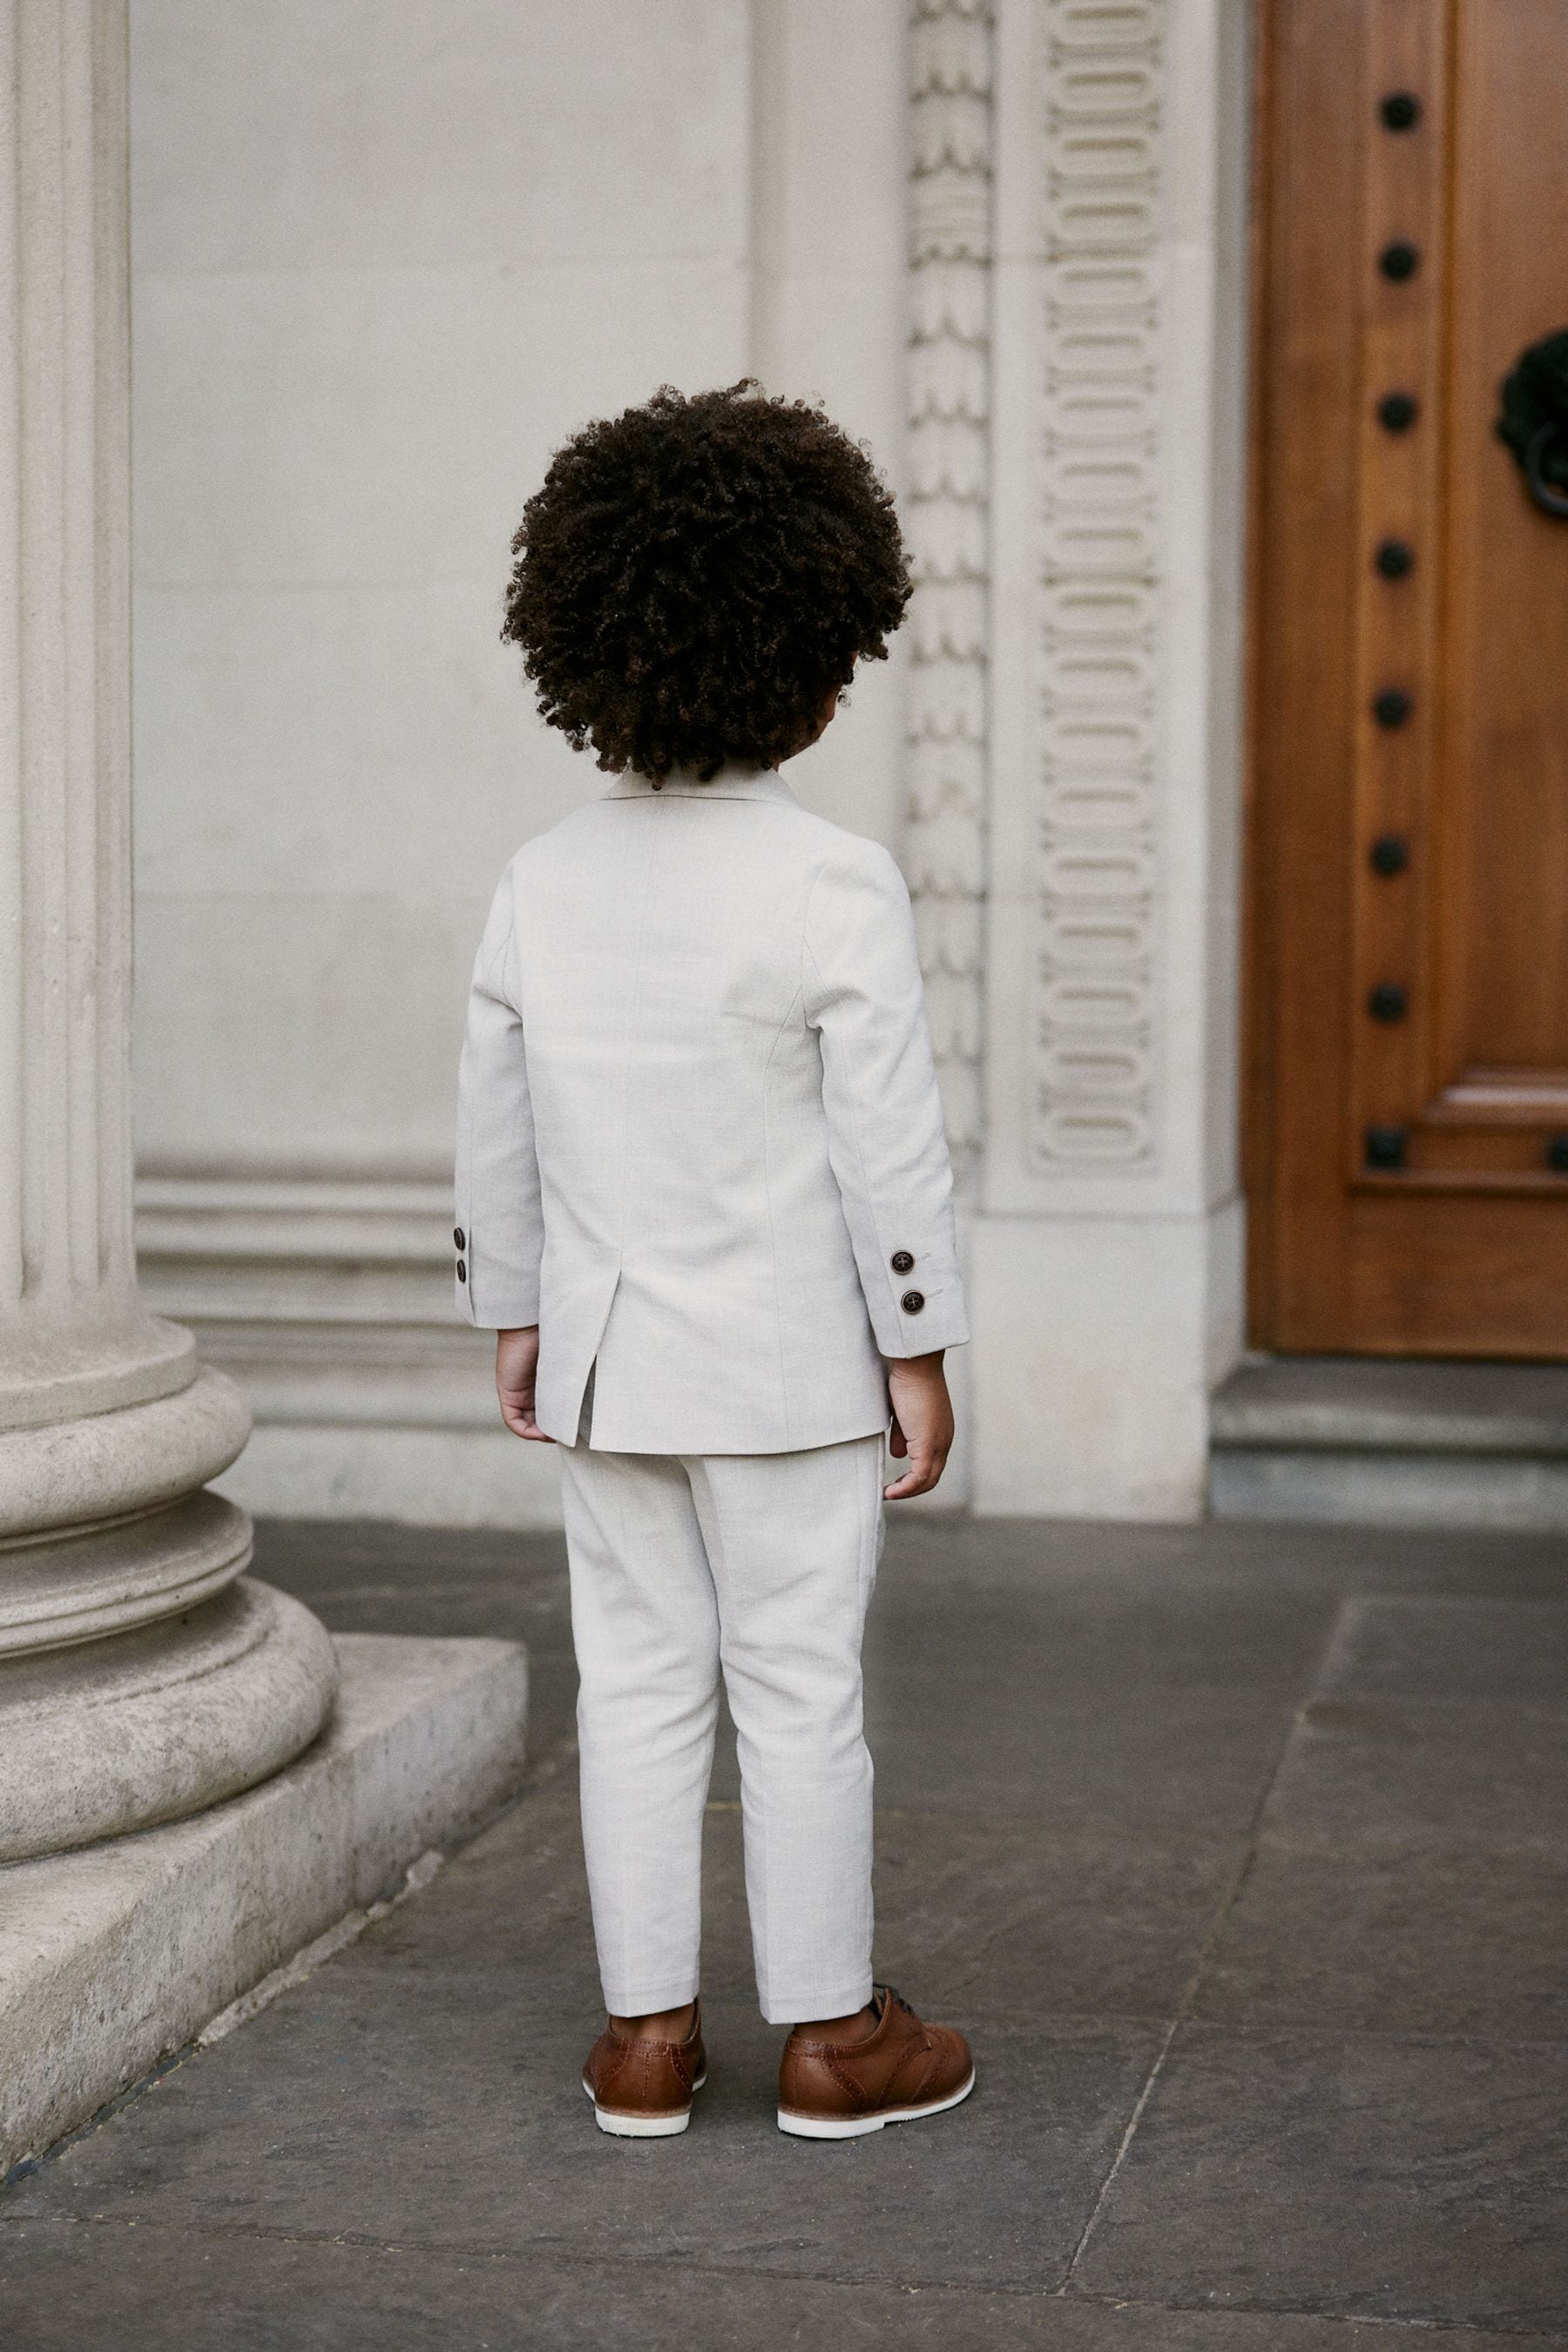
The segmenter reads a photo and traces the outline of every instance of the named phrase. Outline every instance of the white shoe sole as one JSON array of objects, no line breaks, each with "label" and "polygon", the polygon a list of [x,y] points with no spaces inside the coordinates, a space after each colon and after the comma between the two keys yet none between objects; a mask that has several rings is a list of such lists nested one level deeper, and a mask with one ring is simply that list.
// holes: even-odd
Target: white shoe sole
[{"label": "white shoe sole", "polygon": [[846,2139],[878,2132],[887,2125],[906,2122],[946,2112],[964,2101],[973,2088],[975,2077],[973,2068],[960,2088],[942,2100],[900,2109],[885,2110],[865,2117],[841,2118],[817,2117],[780,2108],[777,2114],[778,2127],[786,2134],[817,2139]]},{"label": "white shoe sole", "polygon": [[[598,2105],[591,2085],[584,2077],[582,2088],[595,2105],[595,2117],[600,2130],[614,2136],[634,2137],[674,2137],[687,2130],[690,2118],[690,2107],[673,2114],[657,2115],[619,2114]],[[693,2083],[693,2093],[701,2088],[706,2081],[705,2073]]]}]

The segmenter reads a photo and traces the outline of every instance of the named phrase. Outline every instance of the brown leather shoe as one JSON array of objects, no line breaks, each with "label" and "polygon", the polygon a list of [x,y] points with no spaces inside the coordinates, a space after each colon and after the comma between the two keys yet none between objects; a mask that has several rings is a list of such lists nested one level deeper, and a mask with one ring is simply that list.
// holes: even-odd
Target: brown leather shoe
[{"label": "brown leather shoe", "polygon": [[879,2019],[868,2037],[848,2044],[810,2039],[799,2027],[791,2033],[781,2060],[778,2123],[783,2131],[804,2137],[837,2139],[866,2135],[892,2124],[943,2112],[963,2101],[973,2087],[974,2071],[967,2041],[953,2028],[923,2022],[892,1987],[878,1986],[871,2000]]},{"label": "brown leather shoe", "polygon": [[693,2026],[683,2042],[635,2039],[606,2028],[591,2051],[583,2074],[584,2089],[594,2102],[596,2123],[606,2133],[627,2137],[663,2137],[685,2132],[689,2122],[693,2094],[707,2079],[700,2003],[694,2003]]}]

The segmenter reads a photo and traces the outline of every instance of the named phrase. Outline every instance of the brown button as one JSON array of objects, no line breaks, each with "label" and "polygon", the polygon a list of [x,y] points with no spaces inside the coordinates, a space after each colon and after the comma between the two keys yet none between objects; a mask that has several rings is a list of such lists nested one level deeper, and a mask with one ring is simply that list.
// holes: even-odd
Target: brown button
[{"label": "brown button", "polygon": [[457,1248],[460,1254],[466,1247],[465,1234],[463,1230],[460,1226],[454,1229],[454,1241]]},{"label": "brown button", "polygon": [[467,1276],[466,1262],[460,1257],[457,1265],[457,1273],[459,1282],[466,1282]]},{"label": "brown button", "polygon": [[924,1296],[920,1290],[910,1289],[903,1294],[900,1300],[900,1306],[905,1313],[912,1316],[921,1312],[926,1302]]},{"label": "brown button", "polygon": [[907,1249],[900,1249],[893,1254],[890,1260],[890,1265],[893,1271],[900,1276],[907,1275],[912,1270],[914,1264],[914,1257]]}]

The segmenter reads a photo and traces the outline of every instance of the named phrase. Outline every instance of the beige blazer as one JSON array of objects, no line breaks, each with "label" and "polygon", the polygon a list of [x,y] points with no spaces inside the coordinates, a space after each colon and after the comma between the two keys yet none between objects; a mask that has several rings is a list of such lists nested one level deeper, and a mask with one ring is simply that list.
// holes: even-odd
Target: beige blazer
[{"label": "beige blazer", "polygon": [[659,789],[631,776],[520,850],[500,883],[475,967],[460,1076],[455,1234],[459,1311],[483,1328],[541,1327],[537,1416],[547,1434],[573,1443],[590,1369],[595,1371],[591,1444],[601,1450],[679,1454],[763,1453],[818,1446],[875,1433],[889,1418],[883,1363],[967,1339],[951,1202],[951,1180],[907,890],[887,851],[803,810],[777,772],[728,768],[707,785],[677,772]]}]

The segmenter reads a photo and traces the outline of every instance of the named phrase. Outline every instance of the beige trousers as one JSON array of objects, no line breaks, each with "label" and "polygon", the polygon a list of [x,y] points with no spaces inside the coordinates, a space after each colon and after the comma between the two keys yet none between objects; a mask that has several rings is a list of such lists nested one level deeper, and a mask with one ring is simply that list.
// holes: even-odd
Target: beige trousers
[{"label": "beige trousers", "polygon": [[680,2006],[699,1992],[701,1839],[722,1675],[737,1736],[743,1802],[746,1886],[763,2015],[774,2023],[849,2013],[871,1993],[871,1762],[863,1738],[860,1646],[881,1544],[884,1441],[880,1434],[797,1453],[703,1456],[612,1454],[579,1444],[560,1450],[577,1664],[583,1830],[604,1997],[610,2012],[631,2016]]}]

